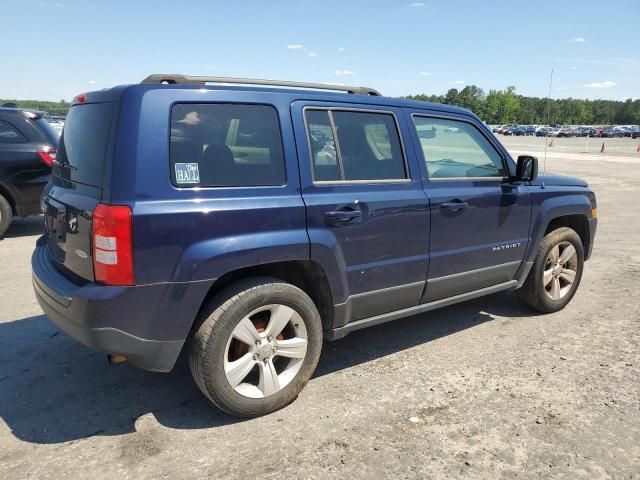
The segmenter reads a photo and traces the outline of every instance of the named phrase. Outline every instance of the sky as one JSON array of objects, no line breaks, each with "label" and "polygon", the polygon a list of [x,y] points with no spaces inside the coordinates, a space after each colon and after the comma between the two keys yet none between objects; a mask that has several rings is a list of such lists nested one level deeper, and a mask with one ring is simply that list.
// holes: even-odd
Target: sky
[{"label": "sky", "polygon": [[137,83],[151,73],[166,73],[263,78],[370,86],[389,96],[416,94],[443,94],[449,89],[474,84],[488,91],[514,85],[519,94],[544,97],[549,93],[550,71],[554,69],[551,97],[620,99],[640,98],[640,0],[618,0],[611,2],[588,0],[487,1],[457,0],[367,0],[229,0],[225,1],[183,0],[0,0],[1,34],[4,48],[0,60],[0,98],[53,100],[71,100],[76,94],[128,83]]}]

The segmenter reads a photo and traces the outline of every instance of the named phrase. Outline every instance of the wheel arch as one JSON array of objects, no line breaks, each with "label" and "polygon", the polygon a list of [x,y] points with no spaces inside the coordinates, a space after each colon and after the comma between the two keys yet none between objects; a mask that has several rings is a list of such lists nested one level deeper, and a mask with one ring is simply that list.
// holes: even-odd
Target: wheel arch
[{"label": "wheel arch", "polygon": [[240,280],[253,277],[273,277],[293,285],[301,289],[312,299],[319,311],[324,329],[329,329],[333,327],[334,309],[333,296],[327,275],[319,264],[310,260],[291,260],[285,261],[268,263],[254,266],[240,268],[227,272],[214,281],[204,298],[200,310],[213,297],[226,287]]},{"label": "wheel arch", "polygon": [[568,227],[574,230],[579,236],[583,245],[584,251],[587,252],[588,250],[590,238],[589,231],[588,219],[586,215],[582,213],[578,214],[571,214],[559,216],[554,218],[549,221],[544,233],[543,237],[555,230],[562,227]]},{"label": "wheel arch", "polygon": [[540,206],[533,219],[531,240],[525,260],[532,262],[536,255],[538,246],[546,234],[553,230],[563,226],[568,226],[576,231],[580,237],[587,253],[590,239],[590,231],[589,220],[592,216],[592,207],[589,199],[586,195],[573,194],[569,195],[561,195],[546,199]]},{"label": "wheel arch", "polygon": [[518,282],[518,288],[523,285],[531,269],[541,241],[550,232],[560,227],[567,226],[574,229],[581,239],[585,253],[585,261],[590,250],[593,237],[591,229],[596,225],[591,225],[592,213],[592,207],[588,197],[584,195],[562,195],[547,199],[540,206],[536,214],[534,214],[531,230],[530,240],[524,260],[515,278]]},{"label": "wheel arch", "polygon": [[16,197],[9,187],[0,180],[0,193],[8,202],[11,207],[13,215],[17,217],[17,208],[18,202]]}]

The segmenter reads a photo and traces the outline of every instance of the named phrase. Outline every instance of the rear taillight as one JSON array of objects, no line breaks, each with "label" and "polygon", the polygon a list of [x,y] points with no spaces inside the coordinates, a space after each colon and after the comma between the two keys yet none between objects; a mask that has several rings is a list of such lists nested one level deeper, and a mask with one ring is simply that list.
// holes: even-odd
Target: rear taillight
[{"label": "rear taillight", "polygon": [[134,285],[132,246],[132,214],[129,206],[118,206],[99,204],[93,212],[93,257],[95,280],[107,285]]},{"label": "rear taillight", "polygon": [[56,158],[56,150],[49,147],[45,147],[37,151],[39,157],[45,165],[51,167],[53,162]]}]

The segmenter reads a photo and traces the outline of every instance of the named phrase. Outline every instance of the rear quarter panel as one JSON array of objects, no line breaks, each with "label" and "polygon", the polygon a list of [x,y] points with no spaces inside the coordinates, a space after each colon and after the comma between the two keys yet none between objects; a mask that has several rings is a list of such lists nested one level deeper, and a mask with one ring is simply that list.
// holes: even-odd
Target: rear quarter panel
[{"label": "rear quarter panel", "polygon": [[[287,97],[278,94],[173,88],[148,90],[140,87],[129,89],[123,94],[115,155],[109,176],[109,203],[129,205],[133,211],[134,270],[137,285],[167,282],[212,282],[231,270],[277,261],[309,259],[309,249],[305,223],[305,208],[299,192],[299,174]],[[173,103],[254,103],[272,105],[277,109],[281,128],[286,168],[286,185],[274,187],[178,188],[172,185],[170,177],[169,147],[170,114]]]}]

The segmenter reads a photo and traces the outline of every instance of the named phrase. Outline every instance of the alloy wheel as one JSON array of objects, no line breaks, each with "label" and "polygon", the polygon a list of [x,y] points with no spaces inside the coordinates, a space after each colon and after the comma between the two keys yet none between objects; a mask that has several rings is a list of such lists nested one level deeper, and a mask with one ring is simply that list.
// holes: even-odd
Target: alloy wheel
[{"label": "alloy wheel", "polygon": [[550,251],[545,262],[545,266],[543,276],[543,284],[546,295],[550,298],[555,301],[562,299],[569,293],[575,281],[578,267],[578,261],[576,249],[569,241],[562,241],[553,247]]},{"label": "alloy wheel", "polygon": [[306,327],[300,315],[291,307],[280,304],[271,304],[257,308],[243,318],[234,328],[227,342],[224,355],[224,371],[228,382],[237,393],[250,398],[263,398],[274,394],[286,387],[296,376],[303,364],[307,349],[308,339]]}]

